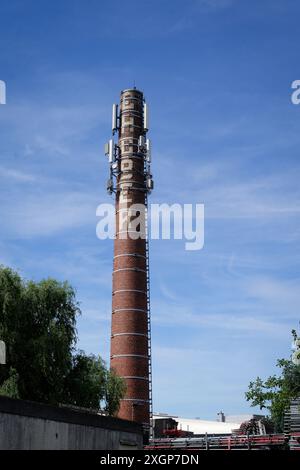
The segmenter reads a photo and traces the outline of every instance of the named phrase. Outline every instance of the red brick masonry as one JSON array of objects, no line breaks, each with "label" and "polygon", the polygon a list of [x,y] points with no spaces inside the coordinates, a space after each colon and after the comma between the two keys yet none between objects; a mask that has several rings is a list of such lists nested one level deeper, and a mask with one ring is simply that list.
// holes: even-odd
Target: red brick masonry
[{"label": "red brick masonry", "polygon": [[119,211],[126,211],[131,204],[144,204],[146,196],[143,154],[139,153],[138,144],[139,136],[144,135],[143,122],[143,105],[144,101],[142,92],[132,89],[121,92],[119,142],[121,162],[119,164],[120,175],[117,180],[116,209],[116,237],[114,245],[112,316],[111,367],[126,380],[127,388],[126,396],[122,401],[118,416],[124,419],[135,421],[149,425],[149,382],[147,320],[146,244],[145,239],[140,238],[136,240],[120,238],[124,235],[119,224]]}]

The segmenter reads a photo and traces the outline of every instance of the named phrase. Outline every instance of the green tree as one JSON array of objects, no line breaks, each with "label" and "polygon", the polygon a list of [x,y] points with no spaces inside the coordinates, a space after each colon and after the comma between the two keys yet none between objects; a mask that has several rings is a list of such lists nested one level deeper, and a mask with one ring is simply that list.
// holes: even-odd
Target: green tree
[{"label": "green tree", "polygon": [[114,396],[113,404],[109,409],[116,410],[124,389],[120,385],[122,379],[115,378],[114,384],[109,379],[111,373],[107,370],[103,361],[100,357],[88,356],[82,351],[76,351],[77,334],[76,327],[76,320],[80,312],[74,289],[66,282],[59,282],[53,279],[49,279],[36,282],[23,280],[17,272],[5,267],[0,267],[0,338],[6,343],[7,353],[7,365],[0,368],[0,394],[5,394],[13,397],[54,404],[70,404],[82,407],[99,409],[101,401],[105,402],[106,410],[106,396]]},{"label": "green tree", "polygon": [[9,376],[5,381],[4,381],[0,387],[0,395],[8,396],[12,398],[19,398],[18,383],[19,376],[15,369],[11,368],[10,367]]},{"label": "green tree", "polygon": [[87,356],[83,351],[79,351],[73,358],[73,363],[72,368],[66,380],[66,391],[68,403],[76,406],[80,406],[88,408],[98,409],[100,401],[104,398],[106,391],[106,367],[104,361],[99,357],[93,355]]},{"label": "green tree", "polygon": [[32,281],[27,282],[22,280],[18,274],[7,268],[1,268],[0,273],[0,337],[5,341],[7,348],[7,361],[8,369],[13,366],[19,374],[18,387],[20,397],[43,402],[54,403],[61,402],[64,398],[64,382],[72,366],[72,355],[76,342],[76,317],[80,312],[73,288],[67,282],[61,283],[52,279],[43,280],[36,283]]},{"label": "green tree", "polygon": [[[248,391],[246,393],[246,399],[251,402],[251,406],[258,406],[262,409],[266,409],[270,411],[271,418],[275,426],[275,430],[279,432],[283,431],[283,423],[285,411],[291,400],[300,396],[300,366],[293,363],[292,360],[281,359],[277,361],[277,367],[281,368],[281,373],[279,376],[275,375],[271,376],[265,381],[258,377],[252,382],[250,382]],[[292,333],[295,340],[296,338],[294,329]]]},{"label": "green tree", "polygon": [[105,396],[104,398],[105,402],[105,406],[104,408],[107,414],[112,416],[118,413],[120,405],[120,398],[123,398],[126,392],[126,384],[124,380],[117,375],[113,369],[106,372],[106,379]]}]

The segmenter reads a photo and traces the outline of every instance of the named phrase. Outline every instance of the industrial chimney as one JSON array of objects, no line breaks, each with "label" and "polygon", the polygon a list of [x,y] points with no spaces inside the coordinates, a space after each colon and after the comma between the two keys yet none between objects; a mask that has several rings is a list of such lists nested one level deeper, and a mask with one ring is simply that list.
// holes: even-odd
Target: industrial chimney
[{"label": "industrial chimney", "polygon": [[126,381],[127,391],[121,403],[118,417],[142,423],[148,430],[152,413],[151,367],[151,337],[149,283],[149,260],[147,222],[147,205],[148,195],[154,187],[150,168],[151,160],[151,143],[146,137],[148,129],[148,108],[142,92],[134,88],[121,91],[120,105],[113,105],[112,122],[112,133],[118,135],[118,144],[114,144],[113,137],[105,147],[110,166],[110,176],[107,187],[109,193],[115,193],[116,223],[116,232],[114,246],[112,303],[111,358],[111,368]]}]

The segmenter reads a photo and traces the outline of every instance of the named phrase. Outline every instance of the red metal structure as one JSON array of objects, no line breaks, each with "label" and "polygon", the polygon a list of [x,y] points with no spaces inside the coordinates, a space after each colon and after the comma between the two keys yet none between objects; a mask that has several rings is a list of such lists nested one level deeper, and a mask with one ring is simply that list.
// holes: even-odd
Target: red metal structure
[{"label": "red metal structure", "polygon": [[165,439],[155,439],[151,441],[150,445],[146,446],[145,449],[153,450],[164,449],[172,449],[197,450],[258,450],[287,449],[288,439],[283,433],[278,435],[262,435],[217,437],[210,437],[206,436],[202,437]]}]

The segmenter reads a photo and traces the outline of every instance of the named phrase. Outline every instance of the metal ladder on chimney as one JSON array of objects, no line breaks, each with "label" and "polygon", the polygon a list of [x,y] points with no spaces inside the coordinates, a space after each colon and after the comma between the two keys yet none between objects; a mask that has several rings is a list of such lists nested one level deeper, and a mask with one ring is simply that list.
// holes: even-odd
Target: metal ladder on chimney
[{"label": "metal ladder on chimney", "polygon": [[150,439],[153,438],[153,412],[152,389],[152,365],[151,342],[151,318],[150,295],[150,279],[149,256],[149,244],[148,221],[148,196],[146,192],[145,197],[145,233],[146,255],[146,279],[147,301],[147,325],[148,347],[148,361],[149,383],[149,410],[150,424],[149,435]]}]

